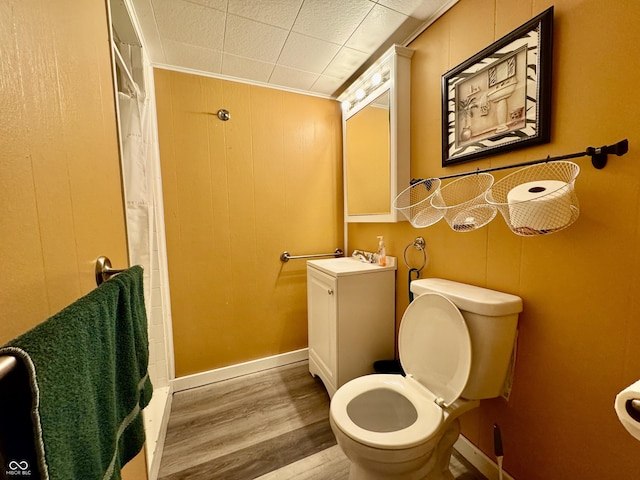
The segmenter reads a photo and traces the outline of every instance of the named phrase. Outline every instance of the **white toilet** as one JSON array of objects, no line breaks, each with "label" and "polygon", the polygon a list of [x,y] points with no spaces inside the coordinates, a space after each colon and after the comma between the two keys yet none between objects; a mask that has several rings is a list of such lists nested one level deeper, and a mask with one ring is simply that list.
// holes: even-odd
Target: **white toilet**
[{"label": "white toilet", "polygon": [[451,452],[459,434],[459,416],[479,405],[479,400],[499,396],[508,372],[517,329],[518,314],[522,311],[522,300],[517,296],[441,279],[423,279],[411,282],[411,290],[416,296],[405,312],[400,327],[398,345],[401,363],[406,375],[376,374],[357,378],[348,382],[337,390],[330,403],[330,423],[339,445],[351,462],[350,480],[419,480],[454,480],[449,468]]}]

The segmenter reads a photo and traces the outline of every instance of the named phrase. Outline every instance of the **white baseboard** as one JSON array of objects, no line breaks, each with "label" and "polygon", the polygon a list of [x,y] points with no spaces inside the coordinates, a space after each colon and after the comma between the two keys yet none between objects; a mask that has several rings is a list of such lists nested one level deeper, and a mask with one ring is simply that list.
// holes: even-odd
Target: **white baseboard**
[{"label": "white baseboard", "polygon": [[[499,474],[498,465],[473,444],[463,436],[461,434],[454,445],[454,447],[460,454],[489,480],[499,480]],[[508,474],[503,469],[503,480],[516,480]]]},{"label": "white baseboard", "polygon": [[173,392],[178,392],[237,377],[309,359],[308,358],[308,348],[298,350],[276,355],[243,363],[199,373],[177,378],[171,381]]}]

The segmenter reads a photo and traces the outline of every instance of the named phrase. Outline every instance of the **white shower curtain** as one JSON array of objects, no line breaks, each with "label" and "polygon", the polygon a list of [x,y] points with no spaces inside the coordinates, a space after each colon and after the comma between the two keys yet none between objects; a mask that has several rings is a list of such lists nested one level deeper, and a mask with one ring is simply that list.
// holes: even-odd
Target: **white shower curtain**
[{"label": "white shower curtain", "polygon": [[147,312],[150,312],[151,272],[151,257],[153,226],[153,185],[152,181],[153,149],[151,148],[153,137],[150,119],[150,108],[142,94],[118,92],[121,129],[123,177],[125,194],[127,233],[129,252],[129,258],[131,265],[142,265],[144,269],[144,290]]}]

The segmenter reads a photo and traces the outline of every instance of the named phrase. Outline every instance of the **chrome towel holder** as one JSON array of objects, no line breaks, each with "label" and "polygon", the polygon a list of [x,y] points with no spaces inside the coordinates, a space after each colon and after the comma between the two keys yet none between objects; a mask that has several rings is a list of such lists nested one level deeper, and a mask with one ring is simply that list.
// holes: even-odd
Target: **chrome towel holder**
[{"label": "chrome towel holder", "polygon": [[[403,256],[405,264],[410,270],[417,271],[418,275],[426,265],[427,261],[426,243],[423,237],[419,236],[411,243],[406,246],[404,250]],[[414,247],[423,254],[423,261],[422,265],[418,268],[411,267],[407,259],[407,252],[410,247]]]},{"label": "chrome towel holder", "polygon": [[113,276],[126,270],[124,269],[114,269],[109,258],[105,256],[101,256],[96,259],[95,272],[96,283],[98,287],[104,282],[108,280]]},{"label": "chrome towel holder", "polygon": [[[426,243],[423,237],[419,236],[411,243],[410,243],[405,247],[403,255],[404,262],[408,269],[408,285],[409,301],[412,302],[414,297],[411,288],[411,282],[420,278],[421,272],[427,264],[428,260],[426,249]],[[407,258],[407,252],[410,247],[414,247],[418,251],[422,252],[423,258],[423,263],[419,268],[411,267]]]}]

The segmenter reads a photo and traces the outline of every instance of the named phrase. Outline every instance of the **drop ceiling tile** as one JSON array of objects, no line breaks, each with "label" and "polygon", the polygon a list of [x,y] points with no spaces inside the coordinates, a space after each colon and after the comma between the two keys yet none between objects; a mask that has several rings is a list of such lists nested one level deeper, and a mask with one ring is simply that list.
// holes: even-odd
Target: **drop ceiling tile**
[{"label": "drop ceiling tile", "polygon": [[338,44],[344,44],[375,4],[368,0],[351,0],[347,1],[337,0],[305,0],[293,27],[293,31]]},{"label": "drop ceiling tile", "polygon": [[169,40],[165,40],[163,44],[166,57],[167,64],[174,66],[190,69],[213,73],[220,73],[221,70],[222,56],[221,52],[194,45],[189,45]]},{"label": "drop ceiling tile", "polygon": [[[372,54],[386,48],[392,43],[404,44],[459,0],[130,0],[139,20],[148,54],[153,63],[192,69],[262,83],[276,80],[291,88],[300,89],[314,78],[307,91],[318,94],[335,95],[354,73],[373,62]],[[275,72],[276,62],[281,67]]]},{"label": "drop ceiling tile", "polygon": [[319,75],[312,73],[295,69],[277,65],[274,70],[268,83],[300,90],[308,90],[315,82]]},{"label": "drop ceiling tile", "polygon": [[225,49],[225,53],[246,57],[269,63],[275,63],[282,49],[288,34],[287,30],[234,15],[228,14],[224,41]]},{"label": "drop ceiling tile", "polygon": [[153,0],[153,5],[161,38],[188,44],[195,45],[216,50],[222,50],[225,16],[224,12],[180,0]]},{"label": "drop ceiling tile", "polygon": [[223,54],[222,61],[222,65],[221,74],[242,79],[264,83],[267,83],[274,68],[274,64],[262,62],[245,57],[241,57],[228,54]]},{"label": "drop ceiling tile", "polygon": [[279,64],[293,68],[319,74],[323,71],[339,50],[340,46],[335,44],[293,32],[291,32],[287,40],[278,60]]},{"label": "drop ceiling tile", "polygon": [[376,4],[371,11],[366,17],[346,43],[345,46],[370,54],[375,52],[394,32],[407,18],[407,16],[396,11]]},{"label": "drop ceiling tile", "polygon": [[320,75],[312,86],[311,85],[310,91],[321,94],[329,95],[333,95],[343,84],[344,80],[324,75]]},{"label": "drop ceiling tile", "polygon": [[344,80],[348,79],[351,75],[354,72],[368,59],[369,55],[363,52],[344,47],[343,46],[321,74]]},{"label": "drop ceiling tile", "polygon": [[291,28],[297,16],[303,1],[304,0],[271,0],[267,1],[243,0],[229,0],[228,12],[239,16],[287,29]]}]

